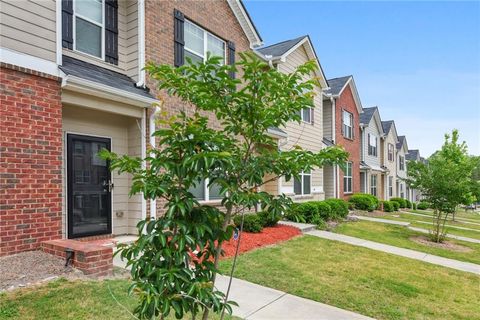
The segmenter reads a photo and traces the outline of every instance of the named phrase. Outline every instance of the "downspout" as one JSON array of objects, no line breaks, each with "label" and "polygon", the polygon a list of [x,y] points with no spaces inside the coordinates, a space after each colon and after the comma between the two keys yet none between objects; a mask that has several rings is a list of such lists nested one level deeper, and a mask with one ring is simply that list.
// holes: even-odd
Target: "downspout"
[{"label": "downspout", "polygon": [[[153,136],[153,134],[156,130],[155,122],[155,118],[157,114],[160,110],[160,107],[156,106],[153,106],[151,110],[152,111],[149,118],[149,139],[150,149],[152,149],[156,147],[156,143],[155,136]],[[157,206],[156,199],[151,199],[150,202],[150,218],[152,219],[156,219],[156,212]],[[150,156],[154,157],[153,153],[150,153]]]},{"label": "downspout", "polygon": [[144,71],[145,63],[145,0],[138,0],[137,4],[138,24],[138,81],[136,84],[137,87],[145,87],[145,69]]},{"label": "downspout", "polygon": [[[330,98],[331,102],[332,124],[331,122],[332,130],[332,140],[335,144],[336,142],[336,101],[335,99],[332,95]],[[334,168],[334,179],[333,183],[334,187],[334,198],[340,198],[339,182],[339,167],[337,164]]]}]

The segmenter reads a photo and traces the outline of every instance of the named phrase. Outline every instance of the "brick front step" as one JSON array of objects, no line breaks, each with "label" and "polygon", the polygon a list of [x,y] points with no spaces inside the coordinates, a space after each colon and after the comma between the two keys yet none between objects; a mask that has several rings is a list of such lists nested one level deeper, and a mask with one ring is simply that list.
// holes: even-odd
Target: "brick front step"
[{"label": "brick front step", "polygon": [[70,249],[74,251],[73,260],[73,266],[81,271],[85,274],[94,277],[111,275],[113,271],[113,247],[97,241],[89,242],[67,239],[62,239],[60,240],[54,240],[46,241],[41,243],[41,250],[47,253],[65,258],[66,258],[66,250]]}]

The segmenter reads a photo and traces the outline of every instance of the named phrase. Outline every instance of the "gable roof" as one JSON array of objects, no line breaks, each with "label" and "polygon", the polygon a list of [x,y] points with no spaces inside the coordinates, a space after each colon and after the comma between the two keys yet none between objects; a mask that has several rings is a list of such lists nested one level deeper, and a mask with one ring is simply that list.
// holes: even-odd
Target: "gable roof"
[{"label": "gable roof", "polygon": [[317,69],[315,72],[320,79],[320,84],[323,90],[328,89],[328,83],[319,60],[309,36],[305,35],[294,39],[288,40],[262,48],[257,49],[254,51],[264,59],[268,61],[284,63],[289,55],[300,47],[300,46],[305,45],[306,51],[308,56],[310,60],[314,60],[317,65]]},{"label": "gable roof", "polygon": [[340,96],[348,85],[350,85],[351,91],[355,104],[357,108],[357,112],[360,114],[362,113],[363,109],[361,102],[360,97],[358,93],[354,79],[352,75],[342,77],[334,78],[328,80],[329,89],[324,91],[324,98],[329,98],[333,97],[335,98]]},{"label": "gable roof", "polygon": [[387,134],[388,134],[390,130],[391,129],[393,124],[393,120],[388,120],[390,121],[383,121],[381,122],[382,124],[383,129],[386,135]]},{"label": "gable roof", "polygon": [[347,83],[350,79],[352,76],[350,75],[348,76],[340,77],[336,78],[328,79],[328,83],[330,88],[324,92],[328,94],[338,95],[342,92]]},{"label": "gable roof", "polygon": [[417,149],[413,150],[408,150],[408,154],[406,155],[406,159],[412,161],[417,161],[421,159],[421,157],[419,155],[419,150]]},{"label": "gable roof", "polygon": [[378,111],[378,107],[370,107],[368,108],[364,108],[362,113],[360,115],[360,123],[366,125],[368,125],[372,118],[375,112]]},{"label": "gable roof", "polygon": [[398,136],[398,141],[400,141],[396,144],[396,148],[398,149],[402,149],[400,148],[405,147],[406,153],[407,155],[408,153],[408,148],[406,140],[406,137],[404,136]]},{"label": "gable roof", "polygon": [[264,43],[254,23],[244,5],[242,0],[227,0],[228,3],[239,23],[248,39],[250,43],[250,48],[255,48],[260,46]]}]

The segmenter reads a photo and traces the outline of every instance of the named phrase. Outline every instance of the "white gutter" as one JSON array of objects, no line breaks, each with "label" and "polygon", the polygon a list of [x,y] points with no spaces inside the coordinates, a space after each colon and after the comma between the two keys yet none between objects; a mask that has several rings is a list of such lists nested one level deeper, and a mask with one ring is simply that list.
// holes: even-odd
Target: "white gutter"
[{"label": "white gutter", "polygon": [[138,20],[138,78],[137,87],[145,87],[145,70],[143,69],[145,66],[145,4],[144,0],[138,0],[137,6]]},{"label": "white gutter", "polygon": [[62,59],[62,52],[63,48],[62,43],[62,1],[58,0],[56,2],[56,61],[57,65],[61,66],[63,62]]},{"label": "white gutter", "polygon": [[[152,149],[156,147],[156,143],[155,136],[153,136],[153,134],[156,130],[155,122],[155,118],[157,114],[160,110],[160,107],[156,106],[155,106],[151,109],[151,113],[149,119],[149,139],[150,149]],[[156,212],[157,204],[156,199],[151,199],[150,202],[150,218],[155,220],[156,216]],[[151,153],[150,156],[153,156],[153,153]]]}]

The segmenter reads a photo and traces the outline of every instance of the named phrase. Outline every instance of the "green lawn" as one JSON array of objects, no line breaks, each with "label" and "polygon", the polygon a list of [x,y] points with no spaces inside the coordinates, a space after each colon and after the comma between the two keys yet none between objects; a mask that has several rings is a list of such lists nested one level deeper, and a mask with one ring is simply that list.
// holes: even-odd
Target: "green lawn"
[{"label": "green lawn", "polygon": [[[385,213],[390,216],[393,215],[400,215],[401,218],[413,221],[422,221],[430,223],[432,222],[433,217],[429,215],[430,216],[424,216],[414,215],[406,213],[400,212],[397,212],[393,213]],[[480,222],[477,224],[465,223],[459,220],[455,221],[448,220],[446,223],[448,225],[455,226],[472,229],[478,230],[480,233]]]},{"label": "green lawn", "polygon": [[441,248],[437,248],[415,242],[408,238],[418,236],[426,236],[425,234],[413,231],[402,226],[390,225],[382,223],[366,221],[359,221],[357,222],[348,222],[340,224],[335,228],[334,232],[382,243],[423,252],[448,258],[480,264],[480,244],[478,244],[450,239],[447,241],[467,247],[474,251],[469,252],[458,252]]},{"label": "green lawn", "polygon": [[[380,319],[480,319],[479,309],[480,301],[479,289],[480,276],[364,248],[310,236],[302,236],[273,247],[263,248],[240,255],[235,276],[255,283],[285,291],[289,293],[318,301]],[[232,260],[223,260],[220,267],[225,273],[231,266]]]},{"label": "green lawn", "polygon": [[[37,287],[16,290],[6,294],[0,294],[0,319],[18,319],[25,320],[36,319],[41,320],[56,319],[70,319],[81,320],[85,319],[120,320],[134,319],[129,313],[135,306],[135,298],[127,295],[127,290],[130,283],[126,280],[94,281],[69,281],[62,279]],[[216,315],[212,315],[210,319],[220,319]],[[172,316],[167,320],[172,320],[176,318]],[[231,320],[240,318],[227,318]],[[120,303],[123,307],[118,304],[115,299]]]},{"label": "green lawn", "polygon": [[[467,212],[463,210],[460,210],[456,212],[456,218],[458,218],[463,219],[468,221],[480,223],[480,215],[478,212],[474,212],[470,211]],[[415,213],[424,214],[432,216],[433,215],[433,211],[429,209],[430,210],[408,210]]]}]

